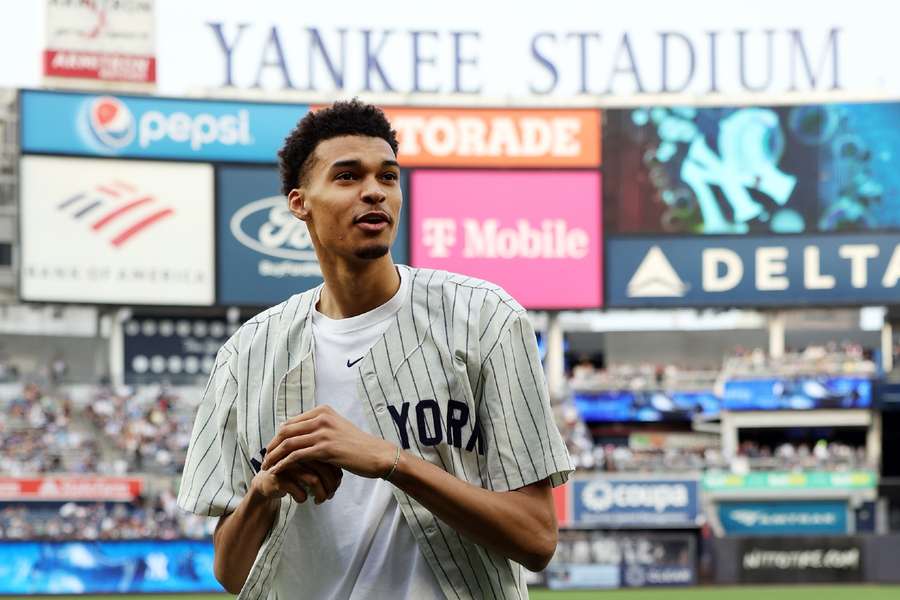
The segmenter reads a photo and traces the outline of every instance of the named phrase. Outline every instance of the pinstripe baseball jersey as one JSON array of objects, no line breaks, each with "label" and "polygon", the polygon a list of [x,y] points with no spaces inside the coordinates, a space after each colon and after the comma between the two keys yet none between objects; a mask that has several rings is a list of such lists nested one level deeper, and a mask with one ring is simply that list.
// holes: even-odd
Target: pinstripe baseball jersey
[{"label": "pinstripe baseball jersey", "polygon": [[[461,479],[490,490],[508,491],[548,478],[554,487],[563,483],[574,469],[550,411],[548,395],[532,328],[524,309],[500,287],[483,281],[441,271],[410,268],[409,297],[387,330],[359,363],[359,392],[371,431]],[[311,319],[317,290],[309,290],[267,310],[245,323],[221,348],[197,413],[178,498],[180,507],[197,514],[218,516],[235,510],[259,467],[260,453],[288,418],[314,407],[315,370]],[[528,594],[522,566],[463,538],[408,495],[394,487],[397,503],[446,596],[453,599],[526,598]],[[258,600],[269,597],[285,532],[298,505],[288,494],[281,500],[279,512],[259,551],[239,599]]]}]

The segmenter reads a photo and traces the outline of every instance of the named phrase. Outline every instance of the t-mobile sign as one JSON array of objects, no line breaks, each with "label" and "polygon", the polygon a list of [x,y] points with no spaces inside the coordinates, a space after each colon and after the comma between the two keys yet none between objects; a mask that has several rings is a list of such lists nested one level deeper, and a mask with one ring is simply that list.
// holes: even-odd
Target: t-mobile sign
[{"label": "t-mobile sign", "polygon": [[526,308],[553,309],[596,308],[602,303],[600,174],[596,172],[562,171],[429,171],[415,171],[411,178],[411,258],[414,266],[444,269],[488,280],[502,286]]}]

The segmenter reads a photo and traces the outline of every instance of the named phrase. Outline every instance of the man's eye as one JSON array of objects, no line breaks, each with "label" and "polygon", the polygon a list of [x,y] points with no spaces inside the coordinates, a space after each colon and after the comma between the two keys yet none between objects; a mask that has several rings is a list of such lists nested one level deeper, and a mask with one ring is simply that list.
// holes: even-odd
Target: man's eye
[{"label": "man's eye", "polygon": [[396,173],[392,172],[388,172],[384,173],[383,178],[391,181],[395,181],[398,179],[398,175]]},{"label": "man's eye", "polygon": [[337,174],[335,178],[337,180],[342,180],[349,181],[354,179],[355,175],[351,172],[342,172],[338,174]]}]

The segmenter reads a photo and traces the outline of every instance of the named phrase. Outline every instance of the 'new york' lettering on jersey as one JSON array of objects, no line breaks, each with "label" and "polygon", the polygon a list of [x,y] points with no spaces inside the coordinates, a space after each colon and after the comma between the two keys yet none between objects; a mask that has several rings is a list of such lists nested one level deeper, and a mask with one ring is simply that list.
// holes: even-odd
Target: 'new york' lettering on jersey
[{"label": "'new york' lettering on jersey", "polygon": [[[553,486],[562,485],[574,469],[551,412],[548,395],[532,327],[524,309],[500,287],[483,281],[442,271],[410,269],[409,297],[383,336],[363,357],[359,370],[359,393],[372,431],[461,479],[490,490],[508,491],[548,478]],[[178,499],[180,507],[201,515],[218,516],[235,510],[245,494],[262,458],[259,454],[288,418],[315,407],[312,314],[316,290],[309,290],[267,310],[245,323],[221,348],[197,414]],[[521,565],[464,539],[406,493],[393,489],[406,521],[448,599],[525,598],[527,591]],[[259,600],[270,597],[284,535],[297,504],[288,494],[281,501],[279,513],[260,549],[239,600]]]}]

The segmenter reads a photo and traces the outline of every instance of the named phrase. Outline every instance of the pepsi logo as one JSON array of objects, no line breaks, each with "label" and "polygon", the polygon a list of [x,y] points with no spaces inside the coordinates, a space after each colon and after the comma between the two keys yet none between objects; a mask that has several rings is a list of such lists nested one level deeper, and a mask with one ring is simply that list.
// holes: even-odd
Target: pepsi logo
[{"label": "pepsi logo", "polygon": [[134,139],[136,130],[134,117],[126,105],[119,99],[109,96],[96,97],[86,104],[88,130],[94,142],[98,143],[102,148],[108,151],[116,151],[128,146]]},{"label": "pepsi logo", "polygon": [[272,196],[248,203],[235,212],[230,221],[230,230],[235,239],[244,246],[262,254],[283,259],[302,261],[315,260],[315,254],[309,233],[304,222],[296,218],[289,210],[286,199],[282,196]]}]

